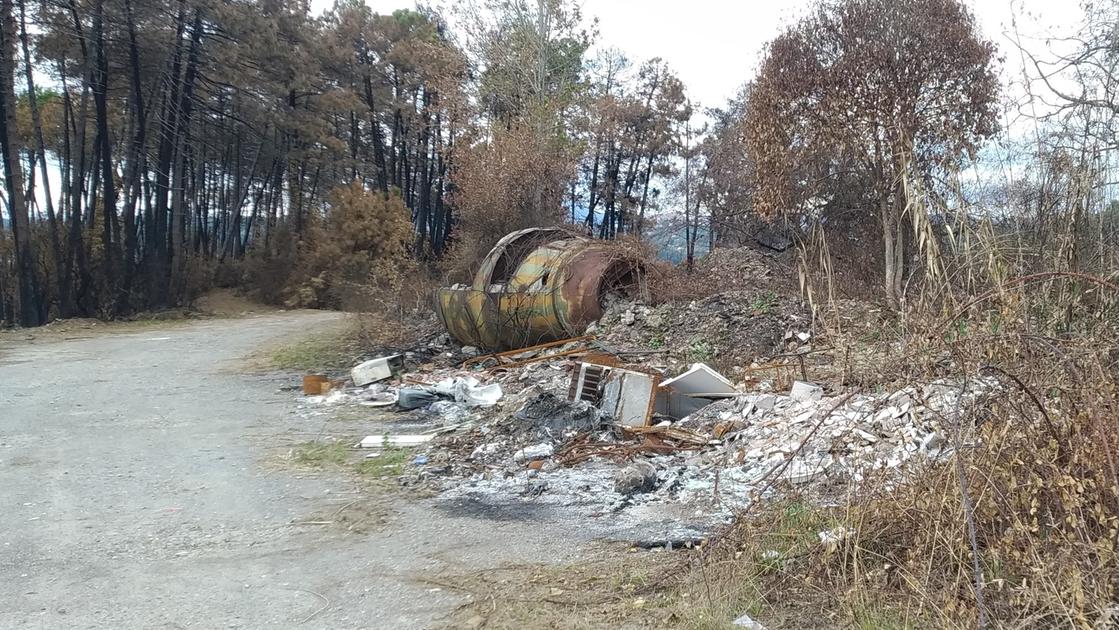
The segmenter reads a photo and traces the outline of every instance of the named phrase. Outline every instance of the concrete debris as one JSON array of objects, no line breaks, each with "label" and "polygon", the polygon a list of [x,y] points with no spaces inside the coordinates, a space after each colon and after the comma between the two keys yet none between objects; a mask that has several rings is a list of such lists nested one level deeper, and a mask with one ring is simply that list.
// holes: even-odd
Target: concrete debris
[{"label": "concrete debris", "polygon": [[[995,380],[970,379],[965,392],[959,384],[944,382],[908,387],[896,392],[833,396],[796,400],[790,395],[771,393],[744,393],[709,404],[682,421],[613,430],[605,423],[597,427],[557,405],[556,397],[535,393],[507,427],[499,422],[476,429],[481,440],[474,442],[460,476],[447,477],[443,490],[448,497],[484,497],[485,502],[522,501],[530,472],[548,484],[532,501],[579,508],[595,514],[625,514],[638,521],[667,519],[708,532],[753,502],[793,490],[820,503],[843,501],[852,487],[873,476],[894,484],[921,471],[951,453],[943,437],[942,411],[960,404],[971,404],[998,384]],[[542,435],[555,447],[537,470],[525,470],[523,448],[540,443]],[[527,418],[549,418],[551,408],[574,422],[565,430],[562,422]],[[587,410],[588,401],[563,401],[577,409]],[[833,530],[826,540],[847,535]],[[478,473],[477,464],[487,465]]]},{"label": "concrete debris", "polygon": [[317,405],[335,405],[348,402],[350,397],[342,390],[338,389],[331,389],[325,395],[309,396],[305,398],[306,403]]},{"label": "concrete debris", "polygon": [[384,357],[375,358],[361,363],[351,369],[351,378],[355,386],[362,387],[380,381],[388,379],[403,369],[404,363],[402,355],[397,354]]},{"label": "concrete debris", "polygon": [[[702,362],[660,364],[596,339],[580,338],[462,360],[461,353],[440,350],[437,358],[413,373],[403,372],[361,387],[348,387],[301,399],[310,416],[324,413],[320,406],[350,404],[394,429],[374,429],[358,446],[376,451],[386,446],[415,448],[400,482],[437,489],[442,500],[502,510],[531,504],[610,518],[595,521],[632,532],[626,540],[684,541],[702,538],[752,504],[791,492],[821,505],[842,502],[870,481],[900,484],[953,456],[953,443],[944,437],[963,428],[946,424],[959,408],[970,406],[999,387],[997,379],[946,380],[879,392],[836,396],[811,382],[795,381],[787,392],[781,384],[801,375],[786,371],[786,380],[758,383],[747,368],[724,375]],[[630,305],[634,329],[673,325],[678,311]],[[781,323],[773,347],[805,341],[806,321]],[[852,532],[821,532],[821,543],[838,545]],[[602,322],[598,332],[616,332],[620,323]],[[714,302],[696,302],[695,310],[714,308]],[[761,312],[767,303],[760,299],[751,312]],[[963,443],[975,443],[969,432]]]},{"label": "concrete debris", "polygon": [[790,396],[793,400],[800,401],[819,401],[823,395],[823,389],[817,385],[800,381],[795,381],[790,391]]},{"label": "concrete debris", "polygon": [[463,404],[455,401],[445,400],[438,400],[429,404],[424,410],[424,416],[435,418],[437,423],[444,426],[461,424],[472,419],[473,415],[469,409]]},{"label": "concrete debris", "polygon": [[615,476],[614,483],[615,492],[625,495],[652,491],[657,485],[657,470],[650,462],[640,460],[620,470]]}]

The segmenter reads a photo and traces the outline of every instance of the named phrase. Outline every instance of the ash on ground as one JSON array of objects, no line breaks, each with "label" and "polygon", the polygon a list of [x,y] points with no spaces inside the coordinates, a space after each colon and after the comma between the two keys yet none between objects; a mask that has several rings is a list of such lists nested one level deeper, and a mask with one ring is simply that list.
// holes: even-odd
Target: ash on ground
[{"label": "ash on ground", "polygon": [[[950,456],[959,409],[972,404],[998,386],[996,381],[937,382],[880,393],[829,392],[812,383],[798,382],[778,393],[774,383],[743,380],[735,391],[678,420],[653,415],[644,427],[621,426],[599,400],[570,400],[573,374],[588,354],[601,355],[601,345],[573,343],[502,357],[476,357],[466,367],[426,363],[389,380],[304,399],[308,415],[328,406],[378,407],[386,431],[362,441],[366,445],[402,444],[416,452],[400,481],[405,486],[435,490],[440,509],[477,514],[496,519],[568,518],[575,523],[595,523],[605,536],[645,546],[685,545],[700,539],[750,505],[781,494],[796,493],[820,503],[838,503],[869,480],[899,483]],[[385,404],[416,392],[427,392],[432,399],[416,409],[390,412]],[[644,363],[639,368],[669,378],[682,371],[674,366]],[[789,337],[787,321],[775,344]]]}]

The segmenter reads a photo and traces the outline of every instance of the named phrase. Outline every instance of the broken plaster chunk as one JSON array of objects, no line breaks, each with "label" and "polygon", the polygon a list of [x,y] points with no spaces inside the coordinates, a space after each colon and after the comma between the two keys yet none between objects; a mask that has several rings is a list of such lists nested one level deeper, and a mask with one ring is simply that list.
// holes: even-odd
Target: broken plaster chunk
[{"label": "broken plaster chunk", "polygon": [[771,394],[764,394],[757,397],[753,402],[754,406],[761,411],[771,411],[774,409],[777,399],[775,395]]},{"label": "broken plaster chunk", "polygon": [[489,456],[494,454],[501,448],[501,444],[497,442],[491,442],[479,446],[471,453],[468,459],[472,460],[476,460],[481,457]]},{"label": "broken plaster chunk", "polygon": [[814,384],[801,381],[794,381],[789,395],[794,401],[803,402],[813,402],[821,400],[823,396],[823,391],[821,387]]},{"label": "broken plaster chunk", "polygon": [[549,443],[543,443],[532,446],[526,447],[515,452],[513,456],[514,461],[519,462],[531,461],[545,459],[551,457],[554,452],[554,447]]},{"label": "broken plaster chunk", "polygon": [[923,437],[919,449],[922,453],[929,457],[934,457],[938,455],[943,451],[945,442],[944,437],[938,431],[934,431]]},{"label": "broken plaster chunk", "polygon": [[825,457],[815,461],[806,461],[798,460],[791,463],[784,472],[782,476],[791,483],[795,485],[804,484],[810,482],[824,474],[832,462],[830,458]]},{"label": "broken plaster chunk", "polygon": [[868,432],[858,428],[853,428],[852,431],[854,433],[863,440],[872,444],[878,442],[879,438],[876,436]]}]

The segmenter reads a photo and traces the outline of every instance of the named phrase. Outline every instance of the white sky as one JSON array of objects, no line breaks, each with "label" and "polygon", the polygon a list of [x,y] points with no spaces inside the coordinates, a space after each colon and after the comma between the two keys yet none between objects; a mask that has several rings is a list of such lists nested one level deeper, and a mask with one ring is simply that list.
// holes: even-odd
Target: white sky
[{"label": "white sky", "polygon": [[[617,47],[636,64],[653,57],[660,57],[667,61],[684,82],[692,99],[704,106],[721,106],[755,73],[764,44],[780,33],[783,27],[805,13],[812,4],[811,0],[584,0],[581,4],[585,17],[596,16],[599,20],[598,47]],[[1019,27],[1023,35],[1038,35],[1051,30],[1063,32],[1077,23],[1082,13],[1074,0],[963,0],[975,13],[986,37],[997,44],[1006,60],[1005,72],[1008,79],[1020,75],[1019,56],[1008,40],[1012,13],[1020,14]],[[415,6],[411,0],[365,0],[378,14]],[[312,0],[313,9],[321,11],[331,6],[334,0]]]}]

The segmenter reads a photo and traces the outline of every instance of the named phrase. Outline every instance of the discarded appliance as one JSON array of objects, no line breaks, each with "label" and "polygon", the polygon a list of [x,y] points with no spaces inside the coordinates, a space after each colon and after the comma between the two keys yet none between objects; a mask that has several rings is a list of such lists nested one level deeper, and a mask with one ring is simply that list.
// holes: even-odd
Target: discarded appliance
[{"label": "discarded appliance", "polygon": [[658,411],[663,414],[676,419],[680,419],[688,416],[718,399],[737,397],[739,393],[730,381],[704,363],[695,363],[685,372],[661,383],[661,389],[668,393],[662,399],[662,406]]},{"label": "discarded appliance", "polygon": [[630,369],[585,362],[580,364],[573,374],[568,394],[569,400],[590,402],[615,419],[618,424],[628,427],[646,427],[654,413],[680,420],[719,399],[736,397],[740,394],[726,378],[703,363],[695,363],[687,372],[662,382],[659,375]]},{"label": "discarded appliance", "polygon": [[587,327],[602,316],[606,299],[613,293],[633,300],[644,296],[642,262],[607,242],[591,239],[560,228],[528,228],[504,236],[484,259],[470,286],[460,285],[438,289],[435,298],[435,310],[448,332],[461,343],[490,350],[512,349],[581,335]]},{"label": "discarded appliance", "polygon": [[621,425],[630,427],[647,425],[654,408],[659,376],[622,368],[581,362],[573,376],[569,392],[569,400],[591,402]]},{"label": "discarded appliance", "polygon": [[398,373],[404,367],[402,355],[392,355],[368,360],[356,366],[351,369],[351,377],[355,386],[363,387],[372,383],[390,378],[394,373]]}]

